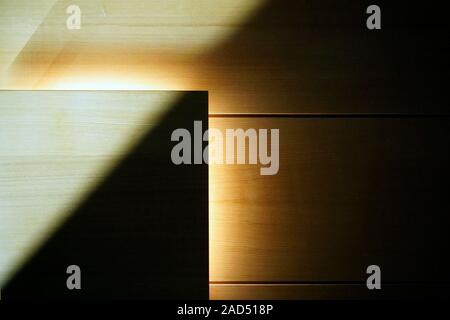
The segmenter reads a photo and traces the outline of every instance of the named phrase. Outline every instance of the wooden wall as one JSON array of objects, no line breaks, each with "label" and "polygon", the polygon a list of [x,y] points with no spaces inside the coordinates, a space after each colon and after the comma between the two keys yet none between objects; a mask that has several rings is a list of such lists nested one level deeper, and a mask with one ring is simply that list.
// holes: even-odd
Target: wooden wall
[{"label": "wooden wall", "polygon": [[[448,206],[444,187],[448,177],[449,118],[439,118],[448,112],[447,78],[448,32],[442,10],[437,5],[423,4],[419,7],[398,2],[380,2],[383,30],[369,31],[365,26],[367,2],[307,1],[125,1],[78,1],[84,15],[82,29],[69,31],[65,27],[67,1],[2,1],[0,14],[2,89],[127,89],[209,90],[210,127],[227,128],[280,128],[280,172],[274,176],[260,176],[258,166],[211,166],[210,171],[210,298],[297,298],[394,297],[405,296],[405,291],[420,295],[430,294],[437,283],[448,283],[448,261],[442,253],[448,251]],[[368,295],[364,287],[368,264],[380,264],[387,290]]]}]

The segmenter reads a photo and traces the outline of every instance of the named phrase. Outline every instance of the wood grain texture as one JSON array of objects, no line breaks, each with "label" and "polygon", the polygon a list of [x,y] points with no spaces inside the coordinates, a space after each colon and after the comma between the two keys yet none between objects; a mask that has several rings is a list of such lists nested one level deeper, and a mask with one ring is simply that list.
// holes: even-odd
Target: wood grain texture
[{"label": "wood grain texture", "polygon": [[[207,92],[154,92],[16,91],[12,92],[0,92],[0,102],[6,114],[14,114],[14,119],[2,118],[3,122],[9,121],[8,134],[18,134],[7,142],[18,150],[0,154],[0,194],[2,230],[0,261],[9,263],[20,254],[23,263],[15,266],[13,274],[2,287],[3,298],[7,300],[24,299],[208,299],[208,168],[207,164],[178,166],[171,162],[171,151],[174,144],[170,138],[174,129],[191,127],[194,120],[202,120],[207,126]],[[81,266],[81,290],[69,290],[66,286],[66,268],[71,265]],[[56,123],[62,129],[52,135],[46,134]],[[34,138],[35,148],[44,151],[44,157],[27,143]],[[24,125],[28,134],[13,129]],[[119,131],[125,127],[131,121],[133,129]],[[2,279],[5,273],[5,265],[1,264],[0,269]],[[110,133],[105,127],[115,128],[116,135]],[[121,117],[117,117],[117,106],[124,113]],[[133,114],[142,111],[138,120],[133,118]],[[26,207],[21,200],[27,201]]]},{"label": "wood grain texture", "polygon": [[[420,7],[406,7],[392,2],[384,4],[383,31],[371,32],[365,28],[365,4],[354,1],[344,5],[328,0],[311,3],[304,1],[239,1],[223,0],[212,3],[208,1],[78,1],[83,13],[82,28],[78,30],[67,30],[65,9],[71,1],[56,1],[47,11],[31,5],[29,1],[19,1],[15,10],[5,4],[1,14],[9,16],[2,27],[6,32],[2,33],[0,55],[5,70],[1,88],[29,89],[33,88],[98,89],[123,89],[206,90],[210,91],[210,112],[248,112],[255,113],[268,112],[359,113],[394,112],[439,113],[447,112],[448,97],[444,96],[447,67],[448,46],[444,40],[448,35],[443,13],[432,5],[424,4]],[[27,21],[39,17],[43,20],[36,29],[27,27]],[[25,39],[28,31],[29,39],[25,45],[12,42],[10,38]]]},{"label": "wood grain texture", "polygon": [[[365,27],[365,4],[361,2],[311,1],[147,1],[143,0],[77,1],[83,12],[83,28],[77,31],[68,31],[65,27],[67,1],[14,0],[0,2],[0,89],[121,89],[208,90],[210,113],[337,113],[419,113],[423,114],[448,113],[447,79],[448,75],[448,31],[445,14],[435,3],[407,6],[391,1],[381,2],[383,30],[370,33]],[[322,120],[268,119],[214,119],[213,123],[221,127],[256,126],[281,128],[281,170],[276,177],[260,177],[258,167],[241,166],[211,167],[211,280],[224,281],[257,280],[272,281],[362,279],[364,264],[382,261],[387,278],[393,280],[439,278],[447,265],[444,257],[436,258],[436,252],[448,250],[444,233],[447,223],[446,195],[440,185],[448,179],[447,121],[408,119]],[[273,297],[305,297],[304,291],[286,294],[276,289],[267,289],[265,297],[273,290]],[[32,167],[45,168],[49,160],[42,155],[42,160],[28,160]],[[115,128],[107,126],[93,134],[103,137],[114,132]],[[7,183],[20,184],[28,178],[9,179]],[[259,292],[228,290],[227,297],[245,292]],[[81,173],[69,179],[84,179]]]},{"label": "wood grain texture", "polygon": [[[5,21],[2,27],[11,34],[0,41],[6,45],[0,52],[1,63],[4,68],[2,88],[23,89],[39,88],[44,89],[54,88],[77,89],[99,89],[99,85],[107,85],[102,89],[137,89],[193,90],[201,88],[195,79],[199,77],[199,71],[195,71],[195,65],[202,64],[197,59],[238,30],[240,23],[244,20],[261,4],[261,0],[250,0],[240,3],[228,0],[216,1],[213,6],[209,1],[144,1],[140,0],[124,1],[97,1],[83,0],[76,3],[82,9],[82,24],[80,30],[67,30],[66,25],[67,17],[66,8],[73,3],[68,0],[55,1],[46,12],[29,4],[33,1],[19,1],[16,5],[23,10],[13,9],[11,5],[4,5],[4,15],[16,18]],[[9,39],[27,32],[29,37],[23,46],[8,47]],[[41,20],[36,30],[25,28],[27,21],[38,16]]]},{"label": "wood grain texture", "polygon": [[[120,214],[129,213],[136,218],[124,219],[131,222],[139,216],[137,212],[147,207],[149,216],[159,206],[151,203],[152,195],[157,196],[158,191],[151,192],[151,181],[156,181],[157,175],[152,176],[152,164],[159,167],[158,173],[166,172],[167,176],[161,178],[165,181],[170,181],[170,175],[183,175],[183,171],[170,173],[155,160],[163,157],[170,160],[170,134],[173,129],[167,123],[163,135],[152,135],[164,120],[180,126],[177,117],[173,116],[170,121],[164,119],[178,107],[184,112],[181,117],[190,125],[198,111],[202,110],[202,116],[207,120],[207,95],[203,93],[162,92],[80,91],[0,91],[0,219],[0,284],[4,289],[4,283],[17,273],[56,232],[98,191],[118,168],[122,168],[121,183],[103,196],[110,200],[123,198],[109,208],[100,200],[89,216],[94,217],[104,211],[105,217],[98,230],[108,240],[108,231],[103,228],[117,219]],[[73,240],[82,234],[94,236],[95,231],[88,232],[100,219],[91,218],[95,223],[81,224],[82,232],[66,232],[69,240],[65,240],[59,255],[62,260],[64,251],[74,257],[75,253],[69,249]],[[136,173],[123,169],[122,161],[133,157],[138,165],[132,165],[140,170],[139,179],[131,177]],[[138,234],[115,227],[109,230],[116,230],[123,244],[131,242],[129,236],[140,238]],[[124,195],[132,189],[138,199],[127,199]],[[125,251],[134,252],[134,258],[141,254],[136,247]],[[207,259],[207,236],[202,251]],[[123,207],[119,212],[120,206],[138,204],[139,208]],[[147,184],[149,194],[144,191],[140,181]],[[133,156],[138,145],[142,156]],[[207,199],[206,177],[203,197]],[[174,183],[172,197],[180,184]],[[55,270],[55,278],[67,267],[60,270]],[[81,247],[82,240],[78,239],[80,246],[75,252],[83,251]],[[193,101],[183,102],[186,96],[190,96]],[[90,247],[100,242],[93,239]],[[80,264],[87,259],[78,257]],[[91,257],[94,262],[98,252]],[[35,274],[34,278],[46,278]],[[140,223],[147,221],[145,215]],[[94,269],[99,266],[92,262]],[[140,146],[145,142],[145,150]],[[62,262],[54,258],[50,261]],[[49,290],[50,295],[56,293]]]},{"label": "wood grain texture", "polygon": [[210,285],[210,299],[215,300],[271,300],[275,299],[286,300],[345,300],[406,299],[430,299],[434,297],[444,298],[449,299],[448,289],[449,285],[445,286],[433,284],[413,285],[409,284],[384,284],[381,291],[372,290],[368,290],[364,284],[330,284],[323,283],[319,284],[306,284],[302,285],[296,284],[248,285],[231,284],[221,285],[214,284]]},{"label": "wood grain texture", "polygon": [[274,282],[305,281],[365,281],[367,265],[378,264],[382,268],[384,281],[448,281],[448,259],[439,253],[448,251],[449,210],[445,189],[441,183],[449,178],[449,152],[445,146],[450,140],[449,119],[294,119],[212,118],[209,123],[211,128],[280,128],[280,170],[276,176],[260,176],[259,165],[211,165],[210,187],[211,281],[270,281]]}]

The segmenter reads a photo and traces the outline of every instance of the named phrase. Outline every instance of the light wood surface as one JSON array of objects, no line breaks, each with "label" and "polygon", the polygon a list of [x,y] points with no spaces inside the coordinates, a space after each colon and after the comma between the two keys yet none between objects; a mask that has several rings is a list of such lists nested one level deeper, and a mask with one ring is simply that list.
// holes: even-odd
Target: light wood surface
[{"label": "light wood surface", "polygon": [[[65,9],[72,1],[17,0],[0,2],[0,89],[208,90],[210,113],[338,113],[448,113],[446,87],[448,50],[445,12],[432,4],[408,7],[392,4],[383,6],[383,31],[369,33],[365,27],[365,8],[363,3],[342,4],[335,1],[208,1],[148,1],[142,0],[76,1],[82,10],[82,29],[67,31]],[[210,275],[211,281],[231,281],[358,280],[365,276],[362,266],[379,261],[383,262],[386,279],[394,280],[420,280],[427,275],[438,279],[447,265],[434,255],[441,249],[448,251],[443,233],[445,228],[446,196],[436,181],[448,181],[448,128],[447,122],[428,119],[301,120],[269,118],[263,119],[213,119],[210,126],[281,128],[281,150],[280,173],[272,177],[259,176],[259,166],[211,167]],[[288,294],[272,287],[264,290],[264,297],[305,297],[304,291],[292,291]],[[212,287],[212,298],[239,297],[242,291]],[[105,136],[114,129],[107,127],[92,134]],[[47,159],[43,156],[33,159],[45,168]],[[21,127],[4,129],[10,137]],[[246,298],[260,297],[249,293]]]},{"label": "light wood surface", "polygon": [[430,299],[429,293],[432,292],[435,294],[439,293],[441,297],[449,297],[447,289],[448,287],[430,284],[424,285],[386,284],[382,286],[382,291],[368,290],[364,284],[323,284],[295,284],[247,285],[232,284],[222,285],[214,284],[210,285],[210,298],[214,300],[269,300],[273,299],[292,300],[318,300],[322,299],[333,300],[352,300],[399,299],[399,297],[413,299]]},{"label": "light wood surface", "polygon": [[[190,128],[195,120],[208,121],[207,92],[145,91],[48,91],[0,91],[0,135],[3,140],[0,147],[0,286],[5,300],[29,299],[208,299],[209,284],[208,235],[208,168],[207,164],[178,166],[171,162],[171,151],[174,145],[170,138],[176,128]],[[71,265],[80,266],[82,274],[82,290],[68,290],[66,286],[66,268]]]},{"label": "light wood surface", "polygon": [[17,268],[29,259],[31,254],[42,244],[101,183],[105,178],[129,153],[145,134],[152,130],[169,110],[180,94],[176,92],[127,92],[111,91],[107,92],[93,91],[0,91],[0,221],[0,283],[6,281]]},{"label": "light wood surface", "polygon": [[[71,1],[31,1],[3,1],[1,5],[0,64],[3,71],[1,88],[20,89],[119,89],[208,90],[210,94],[210,112],[217,113],[231,112],[271,113],[276,112],[353,113],[381,113],[411,112],[422,113],[446,112],[448,103],[443,103],[441,92],[445,92],[445,72],[437,72],[444,67],[448,50],[445,43],[446,29],[439,26],[446,20],[440,18],[439,10],[428,5],[406,11],[402,6],[393,4],[385,9],[389,13],[384,16],[385,30],[377,33],[370,32],[364,27],[365,7],[357,2],[343,6],[337,2],[328,0],[311,3],[304,1],[221,0],[217,1],[147,1],[141,0],[77,1],[83,13],[81,30],[67,30],[65,10]],[[412,21],[431,21],[433,25],[422,28],[415,26]]]},{"label": "light wood surface", "polygon": [[257,165],[222,165],[210,166],[211,264],[210,280],[215,281],[361,281],[366,278],[365,269],[369,264],[382,265],[384,281],[419,281],[448,279],[446,258],[435,254],[448,251],[448,204],[445,193],[436,182],[449,174],[448,164],[449,156],[444,147],[450,140],[449,119],[263,119],[246,118],[223,119],[211,118],[209,126],[220,128],[280,128],[280,170],[276,176],[261,176]]}]

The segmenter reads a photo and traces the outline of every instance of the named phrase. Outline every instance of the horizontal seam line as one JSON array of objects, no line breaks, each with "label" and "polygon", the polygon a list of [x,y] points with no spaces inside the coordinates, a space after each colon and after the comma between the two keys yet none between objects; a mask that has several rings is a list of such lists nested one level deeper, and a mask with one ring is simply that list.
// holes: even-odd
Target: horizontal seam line
[{"label": "horizontal seam line", "polygon": [[[210,281],[209,284],[214,285],[365,285],[365,282],[353,281]],[[388,285],[403,285],[407,286],[416,285],[435,285],[450,286],[450,283],[444,282],[429,282],[407,281],[401,282],[383,282],[383,284]]]},{"label": "horizontal seam line", "polygon": [[362,118],[360,119],[369,118],[450,118],[450,114],[442,114],[410,113],[409,114],[403,113],[209,113],[209,118],[267,118],[271,117],[274,118]]}]

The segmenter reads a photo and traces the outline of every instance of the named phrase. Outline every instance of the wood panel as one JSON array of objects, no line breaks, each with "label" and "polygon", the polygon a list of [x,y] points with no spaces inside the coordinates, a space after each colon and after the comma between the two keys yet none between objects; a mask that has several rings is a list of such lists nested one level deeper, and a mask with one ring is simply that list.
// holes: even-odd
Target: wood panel
[{"label": "wood panel", "polygon": [[[203,120],[207,124],[207,92],[40,91],[0,91],[0,211],[0,283],[3,299],[208,299],[208,165],[175,166],[171,161],[171,133],[178,128],[191,128],[194,120]],[[68,290],[66,268],[71,265],[81,266],[81,290]]]},{"label": "wood panel", "polygon": [[323,284],[275,284],[269,285],[253,284],[227,284],[223,285],[214,284],[210,285],[210,299],[217,300],[273,300],[271,299],[294,300],[352,300],[391,299],[430,299],[437,296],[441,298],[449,298],[448,290],[449,286],[445,286],[433,284],[412,285],[410,284],[382,284],[382,290],[368,290],[364,284]]},{"label": "wood panel", "polygon": [[210,246],[210,281],[229,282],[265,282],[316,281],[320,282],[351,281],[366,281],[366,266],[377,263],[382,269],[384,281],[448,281],[448,259],[440,253],[448,251],[449,206],[444,185],[450,176],[448,165],[450,156],[446,146],[450,138],[449,119],[396,119],[332,118],[324,119],[276,118],[211,118],[210,127],[224,128],[280,128],[280,169],[277,175],[261,177],[258,165],[211,165],[210,176]]},{"label": "wood panel", "polygon": [[[65,0],[39,7],[31,4],[37,1],[2,2],[1,63],[4,70],[1,88],[29,89],[33,88],[96,89],[121,89],[208,90],[210,94],[210,112],[217,113],[237,112],[266,113],[282,112],[333,113],[392,113],[401,112],[432,113],[447,112],[448,98],[443,96],[447,68],[448,44],[443,40],[449,36],[442,10],[436,10],[435,5],[405,6],[391,2],[383,4],[383,30],[371,32],[365,27],[366,9],[364,3],[354,2],[343,5],[334,1],[239,1],[223,0],[212,3],[208,1],[78,1],[83,13],[82,28],[78,30],[67,30],[65,9],[72,2]],[[35,30],[28,25],[28,20],[42,19]]]}]

